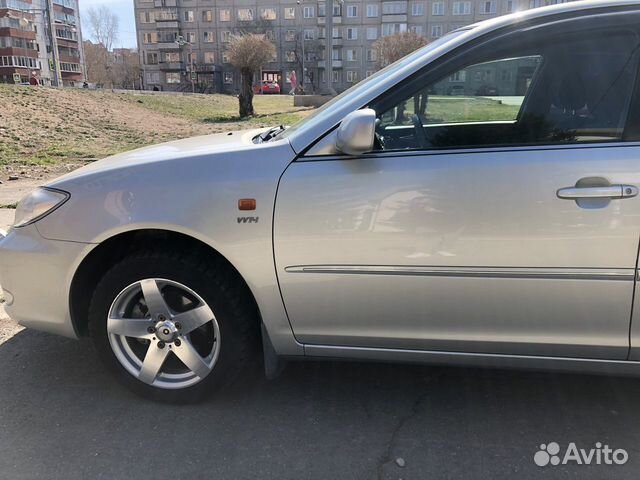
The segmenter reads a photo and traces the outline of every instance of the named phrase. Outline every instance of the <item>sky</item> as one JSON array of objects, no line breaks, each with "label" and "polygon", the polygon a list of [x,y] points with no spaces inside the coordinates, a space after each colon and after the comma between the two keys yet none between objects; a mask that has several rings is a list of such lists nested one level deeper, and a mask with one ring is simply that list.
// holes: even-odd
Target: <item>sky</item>
[{"label": "sky", "polygon": [[137,48],[135,28],[135,20],[133,4],[133,0],[79,0],[81,21],[85,19],[82,24],[83,32],[85,39],[90,39],[90,30],[86,20],[86,12],[89,8],[94,7],[106,6],[113,12],[117,14],[120,20],[120,31],[118,40],[115,43],[114,47]]}]

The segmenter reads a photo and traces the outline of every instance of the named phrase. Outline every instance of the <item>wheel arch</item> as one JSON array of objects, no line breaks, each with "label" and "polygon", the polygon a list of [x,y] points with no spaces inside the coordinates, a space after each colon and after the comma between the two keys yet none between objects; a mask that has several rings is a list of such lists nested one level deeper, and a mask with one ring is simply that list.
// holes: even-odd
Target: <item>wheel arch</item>
[{"label": "wheel arch", "polygon": [[235,266],[222,254],[216,249],[201,240],[186,234],[164,229],[137,229],[116,234],[99,243],[80,263],[75,272],[72,279],[69,292],[69,309],[74,329],[80,337],[88,336],[88,315],[90,301],[96,286],[106,271],[114,264],[130,254],[151,247],[160,250],[188,250],[195,254],[205,262],[228,268],[239,285],[245,292],[255,311],[258,322],[255,328],[260,328],[262,317],[256,298],[248,284]]}]

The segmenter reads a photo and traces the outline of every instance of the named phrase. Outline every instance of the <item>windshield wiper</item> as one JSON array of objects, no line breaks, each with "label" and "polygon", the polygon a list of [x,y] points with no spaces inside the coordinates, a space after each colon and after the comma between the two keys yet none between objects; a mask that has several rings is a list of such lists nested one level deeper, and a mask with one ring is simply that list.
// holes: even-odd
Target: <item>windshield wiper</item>
[{"label": "windshield wiper", "polygon": [[283,125],[277,126],[279,127],[274,127],[259,135],[254,139],[255,143],[263,143],[267,142],[271,140],[287,128]]}]

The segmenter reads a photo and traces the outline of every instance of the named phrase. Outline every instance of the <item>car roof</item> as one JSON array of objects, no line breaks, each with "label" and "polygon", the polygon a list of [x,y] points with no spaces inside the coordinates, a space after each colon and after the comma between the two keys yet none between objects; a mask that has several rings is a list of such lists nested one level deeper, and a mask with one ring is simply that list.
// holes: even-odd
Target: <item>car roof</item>
[{"label": "car roof", "polygon": [[[583,0],[574,2],[553,5],[521,11],[487,20],[458,29],[444,36],[441,42],[436,41],[411,54],[385,70],[382,75],[374,74],[365,84],[354,86],[355,90],[333,102],[326,104],[321,118],[316,117],[316,121],[309,121],[293,128],[291,133],[287,135],[294,150],[299,153],[303,151],[323,134],[339,124],[346,115],[363,107],[392,87],[434,60],[468,42],[502,28],[529,21],[546,18],[550,20],[555,16],[562,16],[573,13],[588,15],[590,10],[595,14],[608,13],[612,11],[640,9],[640,0]],[[309,119],[316,116],[312,114]]]}]

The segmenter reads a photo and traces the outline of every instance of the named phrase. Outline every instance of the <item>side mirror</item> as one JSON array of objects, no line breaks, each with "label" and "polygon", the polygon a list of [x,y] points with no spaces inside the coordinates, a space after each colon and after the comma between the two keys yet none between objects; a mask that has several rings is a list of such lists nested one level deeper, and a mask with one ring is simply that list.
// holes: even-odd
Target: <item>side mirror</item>
[{"label": "side mirror", "polygon": [[339,151],[348,155],[358,155],[372,151],[374,147],[376,120],[376,112],[372,109],[362,109],[351,113],[344,118],[337,130],[336,147]]}]

